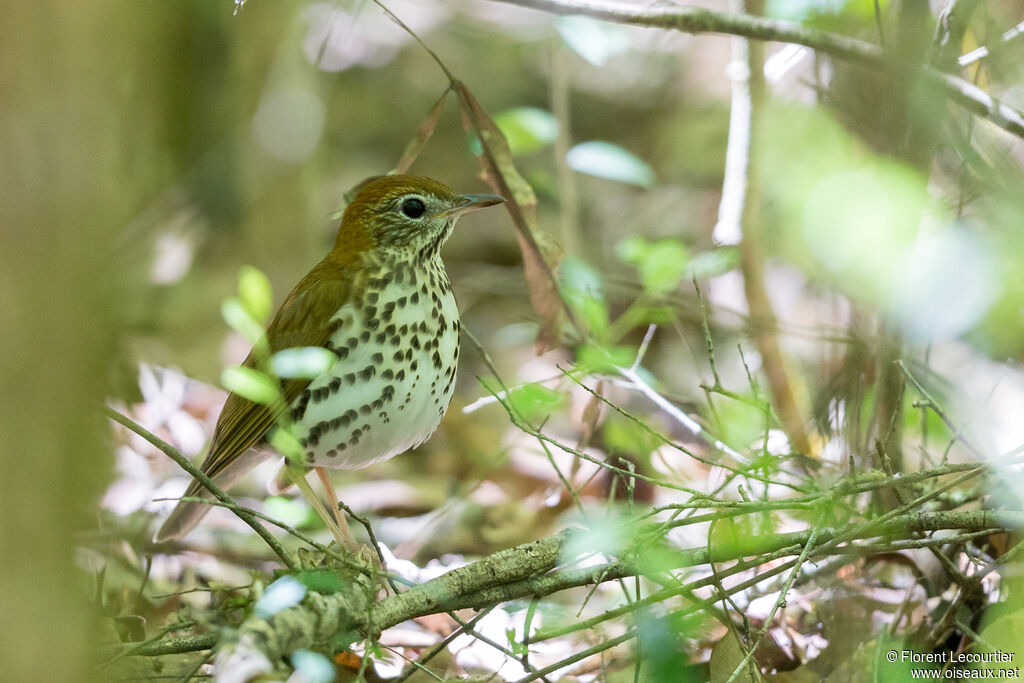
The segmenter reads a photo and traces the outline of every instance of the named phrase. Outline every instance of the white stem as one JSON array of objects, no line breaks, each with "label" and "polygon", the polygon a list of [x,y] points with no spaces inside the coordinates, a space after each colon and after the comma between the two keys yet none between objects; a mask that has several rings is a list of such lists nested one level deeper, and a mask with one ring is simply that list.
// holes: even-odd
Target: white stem
[{"label": "white stem", "polygon": [[615,366],[620,375],[630,381],[634,386],[638,390],[669,415],[676,420],[695,435],[703,435],[717,449],[742,463],[748,463],[747,458],[721,441],[708,434],[701,425],[661,395],[642,379],[635,369]]},{"label": "white stem", "polygon": [[563,375],[560,374],[547,378],[530,382],[525,382],[515,386],[507,390],[503,390],[489,395],[483,396],[462,408],[462,414],[470,414],[488,405],[504,400],[509,392],[519,389],[529,384],[539,383],[541,384],[561,379]]}]

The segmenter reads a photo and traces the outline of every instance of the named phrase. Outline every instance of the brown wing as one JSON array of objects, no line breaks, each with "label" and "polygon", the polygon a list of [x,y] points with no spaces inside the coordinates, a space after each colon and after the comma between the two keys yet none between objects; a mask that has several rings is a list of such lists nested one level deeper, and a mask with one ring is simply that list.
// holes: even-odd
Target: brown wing
[{"label": "brown wing", "polygon": [[[349,299],[354,266],[340,266],[323,261],[315,267],[291,292],[268,326],[266,334],[271,352],[299,346],[326,346],[335,328],[330,319]],[[261,443],[282,412],[309,385],[309,380],[285,380],[282,385],[285,400],[283,405],[273,407],[255,403],[233,393],[229,395],[219,417],[209,452],[201,468],[204,473],[215,479],[234,465],[243,465],[246,452]],[[158,541],[183,536],[197,523],[209,506],[196,503],[179,503],[157,535]],[[193,481],[186,492],[186,496],[204,495],[205,490],[198,481]],[[230,476],[236,478],[259,461],[255,460],[241,471],[236,467]],[[252,368],[256,362],[251,352],[243,364]]]},{"label": "brown wing", "polygon": [[[285,300],[267,328],[267,339],[271,353],[297,346],[326,346],[335,328],[331,328],[331,318],[348,300],[350,279],[342,276],[335,266],[328,267],[321,263],[306,275]],[[309,380],[287,380],[283,382],[284,406],[273,407],[255,403],[236,394],[230,394],[221,411],[206,460],[202,469],[213,478],[238,457],[261,442],[282,412],[309,384]],[[256,362],[251,352],[243,364],[252,367]]]}]

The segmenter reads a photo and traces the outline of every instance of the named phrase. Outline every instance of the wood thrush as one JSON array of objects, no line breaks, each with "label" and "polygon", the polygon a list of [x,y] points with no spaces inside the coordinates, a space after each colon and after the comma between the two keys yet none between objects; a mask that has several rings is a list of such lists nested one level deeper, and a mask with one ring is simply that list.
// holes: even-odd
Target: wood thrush
[{"label": "wood thrush", "polygon": [[[333,351],[338,360],[332,368],[311,380],[283,380],[284,406],[275,409],[230,393],[220,415],[202,470],[225,489],[270,454],[263,448],[269,431],[282,419],[284,410],[305,452],[305,465],[317,469],[337,510],[336,500],[322,468],[359,469],[420,445],[436,430],[452,398],[459,348],[459,314],[439,252],[460,215],[505,201],[497,194],[458,194],[436,180],[420,176],[395,175],[370,178],[345,210],[333,249],[293,289],[267,326],[266,340],[271,353],[290,347],[321,346]],[[181,537],[195,527],[210,506],[201,503],[180,501],[155,537],[160,541]],[[200,483],[194,480],[184,495],[209,496]],[[258,362],[252,351],[244,364],[253,368]],[[342,533],[350,539],[341,518]]]}]

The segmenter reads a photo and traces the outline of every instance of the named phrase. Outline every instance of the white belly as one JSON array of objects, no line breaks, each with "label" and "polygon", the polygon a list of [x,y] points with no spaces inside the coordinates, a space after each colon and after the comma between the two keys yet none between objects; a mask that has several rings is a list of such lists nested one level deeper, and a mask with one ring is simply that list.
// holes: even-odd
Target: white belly
[{"label": "white belly", "polygon": [[329,343],[340,359],[329,372],[316,378],[290,407],[300,438],[304,435],[309,465],[342,469],[357,469],[391,457],[421,444],[436,430],[452,398],[458,354],[458,310],[442,270],[433,275],[444,280],[443,294],[432,296],[425,286],[431,275],[421,270],[419,276],[407,271],[401,282],[381,282],[378,288],[370,288],[360,307],[347,304],[333,317],[343,322]]}]

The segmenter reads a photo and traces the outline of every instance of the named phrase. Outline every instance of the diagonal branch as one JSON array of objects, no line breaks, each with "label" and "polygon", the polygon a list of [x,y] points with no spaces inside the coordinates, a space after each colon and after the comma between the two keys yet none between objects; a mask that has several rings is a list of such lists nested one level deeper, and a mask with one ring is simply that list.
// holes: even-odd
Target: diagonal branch
[{"label": "diagonal branch", "polygon": [[110,408],[105,407],[103,411],[105,415],[143,438],[173,460],[207,489],[215,497],[223,503],[252,528],[262,538],[289,569],[295,569],[294,560],[281,544],[251,512],[237,505],[232,498],[213,482],[213,480],[192,463],[175,448],[139,425],[129,418]]}]

